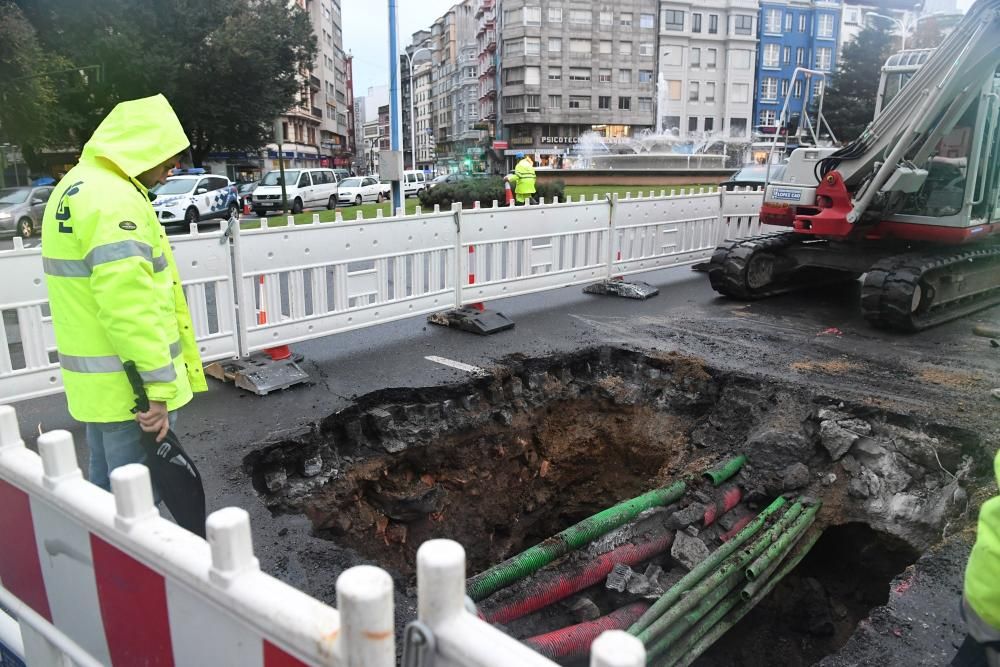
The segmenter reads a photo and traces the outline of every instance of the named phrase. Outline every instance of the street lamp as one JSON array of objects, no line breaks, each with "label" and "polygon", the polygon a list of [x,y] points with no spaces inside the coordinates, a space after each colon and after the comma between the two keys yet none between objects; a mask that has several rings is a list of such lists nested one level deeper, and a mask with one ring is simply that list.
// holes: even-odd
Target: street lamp
[{"label": "street lamp", "polygon": [[413,64],[412,60],[415,55],[423,50],[432,53],[436,50],[429,47],[422,47],[415,50],[411,53],[403,52],[408,64],[408,73],[410,93],[410,113],[411,135],[411,169],[416,169],[415,138],[415,127],[414,102],[415,92],[413,82]]}]

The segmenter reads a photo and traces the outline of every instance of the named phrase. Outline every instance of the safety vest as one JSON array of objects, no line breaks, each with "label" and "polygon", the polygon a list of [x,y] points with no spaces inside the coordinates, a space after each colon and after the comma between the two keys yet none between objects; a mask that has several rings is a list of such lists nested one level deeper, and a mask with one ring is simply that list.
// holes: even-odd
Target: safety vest
[{"label": "safety vest", "polygon": [[535,183],[536,179],[535,170],[531,162],[528,158],[523,158],[515,167],[514,174],[516,178],[515,185],[515,194],[520,195],[533,195],[536,191]]},{"label": "safety vest", "polygon": [[[968,562],[965,575],[964,592],[966,600],[979,617],[994,628],[1000,630],[1000,494],[985,502],[982,506],[979,513],[977,537]],[[1000,485],[1000,451],[994,460],[994,469],[998,485]]]},{"label": "safety vest", "polygon": [[70,414],[82,422],[113,422],[133,419],[134,393],[123,369],[124,361],[135,361],[150,400],[165,402],[171,411],[191,401],[193,392],[207,389],[191,320],[169,243],[150,203],[150,193],[135,177],[183,151],[189,143],[170,105],[162,95],[118,104],[99,126],[83,151],[80,162],[64,176],[50,197],[43,218],[43,262],[58,353]]}]

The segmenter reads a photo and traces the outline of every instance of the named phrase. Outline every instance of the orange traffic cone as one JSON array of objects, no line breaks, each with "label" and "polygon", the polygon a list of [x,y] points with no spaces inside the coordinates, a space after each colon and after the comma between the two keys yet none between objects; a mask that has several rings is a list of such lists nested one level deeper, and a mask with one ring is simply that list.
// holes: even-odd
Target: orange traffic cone
[{"label": "orange traffic cone", "polygon": [[[258,325],[263,325],[267,323],[266,300],[264,286],[264,277],[262,274],[259,278],[259,299],[260,307],[257,313]],[[282,345],[265,349],[265,352],[275,361],[287,359],[291,357],[291,351],[289,345]]]},{"label": "orange traffic cone", "polygon": [[249,199],[245,199],[244,202],[242,212],[245,215],[249,215],[251,212],[251,207],[249,201]]},{"label": "orange traffic cone", "polygon": [[504,181],[505,191],[505,198],[506,206],[509,206],[513,205],[514,199],[514,194],[510,186],[510,182]]}]

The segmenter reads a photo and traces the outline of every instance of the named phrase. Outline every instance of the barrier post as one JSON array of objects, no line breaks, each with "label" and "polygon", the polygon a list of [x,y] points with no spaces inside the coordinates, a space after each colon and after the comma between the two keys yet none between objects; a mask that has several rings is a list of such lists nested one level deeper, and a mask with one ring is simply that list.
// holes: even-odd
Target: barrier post
[{"label": "barrier post", "polygon": [[[622,276],[614,276],[614,263],[622,259],[620,245],[616,251],[619,237],[618,222],[620,211],[619,194],[613,193],[604,197],[609,206],[609,220],[607,244],[605,277],[602,281],[588,285],[582,289],[584,293],[616,296],[640,300],[644,300],[658,294],[658,289],[644,282],[636,281],[625,281]],[[626,200],[632,199],[630,193],[626,193]]]},{"label": "barrier post", "polygon": [[591,645],[590,667],[644,667],[646,660],[646,653],[642,642],[636,637],[622,630],[613,630],[602,633]]},{"label": "barrier post", "polygon": [[364,565],[351,568],[342,573],[336,583],[338,609],[341,615],[343,648],[342,653],[346,667],[392,667],[396,661],[393,598],[393,583],[389,574],[377,567]]}]

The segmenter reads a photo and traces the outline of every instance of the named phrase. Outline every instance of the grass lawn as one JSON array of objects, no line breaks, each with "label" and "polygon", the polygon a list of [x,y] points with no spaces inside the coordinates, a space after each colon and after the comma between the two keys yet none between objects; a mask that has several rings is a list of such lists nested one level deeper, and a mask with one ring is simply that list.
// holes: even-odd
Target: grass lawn
[{"label": "grass lawn", "polygon": [[[683,189],[696,191],[701,187],[715,191],[716,185],[708,184],[703,186],[681,186],[677,185],[655,186],[598,185],[590,186],[567,186],[565,190],[568,197],[577,200],[581,195],[591,200],[595,194],[601,198],[610,193],[617,193],[621,199],[628,193],[634,197],[639,195],[648,196],[651,190],[655,195],[660,195],[661,191],[671,195]],[[335,214],[339,212],[345,221],[354,221],[360,211],[363,218],[375,218],[380,209],[384,217],[390,216],[390,204],[386,202],[381,204],[370,203],[359,206],[338,207],[336,211],[324,210],[309,211],[293,216],[296,224],[306,224],[312,221],[314,215],[319,215],[320,222],[330,222],[335,220]],[[420,199],[413,197],[405,200],[405,214],[414,214]],[[278,215],[268,220],[269,227],[285,226],[288,215]],[[249,220],[241,224],[241,229],[255,229],[260,227],[258,220]]]}]

